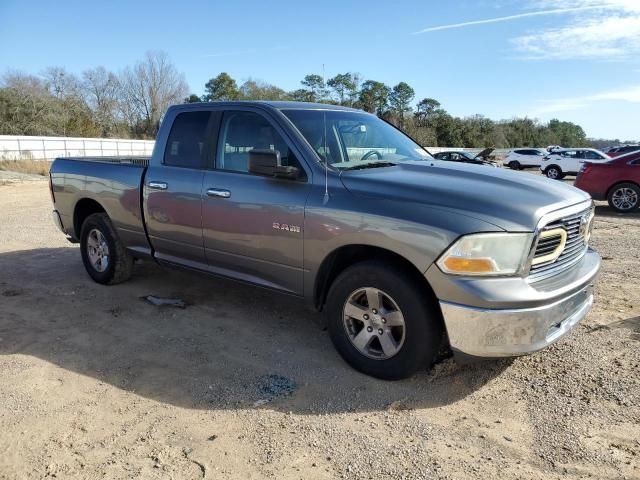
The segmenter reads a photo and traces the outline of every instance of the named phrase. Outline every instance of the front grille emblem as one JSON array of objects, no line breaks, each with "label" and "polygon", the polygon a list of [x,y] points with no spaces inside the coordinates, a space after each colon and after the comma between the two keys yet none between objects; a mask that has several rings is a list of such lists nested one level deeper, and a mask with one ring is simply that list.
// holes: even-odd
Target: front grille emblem
[{"label": "front grille emblem", "polygon": [[579,228],[579,233],[585,240],[586,242],[586,235],[588,230],[588,226],[589,220],[587,215],[583,215],[581,219],[581,220]]}]

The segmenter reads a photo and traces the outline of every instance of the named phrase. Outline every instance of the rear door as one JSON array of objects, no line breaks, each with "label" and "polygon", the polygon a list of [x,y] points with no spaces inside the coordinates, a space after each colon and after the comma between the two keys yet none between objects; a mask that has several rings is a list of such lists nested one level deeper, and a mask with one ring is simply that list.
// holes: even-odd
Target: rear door
[{"label": "rear door", "polygon": [[[239,108],[224,111],[220,126],[216,151],[216,168],[204,174],[202,214],[205,255],[211,271],[265,286],[299,294],[303,293],[303,244],[304,210],[309,190],[309,171],[305,171],[304,163],[299,161],[300,155],[281,128],[257,108]],[[268,178],[248,173],[249,152],[253,149],[267,149],[280,151],[283,165],[297,166],[301,171],[298,180]]]},{"label": "rear door", "polygon": [[156,258],[174,263],[184,264],[199,268],[206,267],[202,233],[202,188],[205,170],[213,161],[210,145],[215,133],[219,116],[216,112],[197,110],[178,113],[173,122],[166,145],[161,165],[150,165],[145,176],[144,193],[144,211],[147,230]]},{"label": "rear door", "polygon": [[576,158],[578,155],[578,150],[566,150],[568,151],[563,151],[559,153],[560,157],[558,164],[564,173],[575,171],[571,169],[574,169],[578,165],[580,160]]},{"label": "rear door", "polygon": [[530,166],[542,166],[542,160],[544,156],[540,151],[533,149],[527,149],[526,152],[526,164]]}]

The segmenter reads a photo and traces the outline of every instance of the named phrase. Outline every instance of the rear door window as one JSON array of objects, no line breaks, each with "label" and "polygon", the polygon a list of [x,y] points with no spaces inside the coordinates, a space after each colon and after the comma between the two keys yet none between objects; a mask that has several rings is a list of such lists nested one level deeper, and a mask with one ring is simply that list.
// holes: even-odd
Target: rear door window
[{"label": "rear door window", "polygon": [[171,166],[199,169],[208,167],[209,140],[212,135],[213,124],[212,119],[215,115],[210,111],[182,112],[175,117],[168,139],[165,150],[163,164]]},{"label": "rear door window", "polygon": [[599,153],[587,150],[586,151],[582,151],[582,157],[580,158],[598,160],[604,158]]}]

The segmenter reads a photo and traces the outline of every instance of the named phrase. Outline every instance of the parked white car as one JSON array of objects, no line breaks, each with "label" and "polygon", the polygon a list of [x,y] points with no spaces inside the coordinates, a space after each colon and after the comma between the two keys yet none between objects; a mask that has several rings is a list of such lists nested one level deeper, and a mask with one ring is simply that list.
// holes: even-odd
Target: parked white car
[{"label": "parked white car", "polygon": [[585,161],[594,162],[604,162],[612,159],[608,155],[596,149],[584,148],[565,148],[550,153],[543,157],[540,169],[548,178],[555,179],[561,179],[566,175],[577,175],[582,165]]},{"label": "parked white car", "polygon": [[515,170],[519,170],[524,168],[537,167],[541,166],[543,157],[548,153],[543,150],[532,148],[524,148],[520,149],[517,149],[510,151],[503,161],[503,165]]}]

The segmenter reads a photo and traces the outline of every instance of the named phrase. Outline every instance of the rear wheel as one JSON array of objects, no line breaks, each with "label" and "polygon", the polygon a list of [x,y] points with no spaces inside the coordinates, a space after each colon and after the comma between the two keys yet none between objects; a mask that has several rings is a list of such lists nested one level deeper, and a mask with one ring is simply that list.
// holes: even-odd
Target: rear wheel
[{"label": "rear wheel", "polygon": [[438,353],[443,334],[442,324],[439,312],[422,287],[399,268],[379,262],[371,261],[360,263],[348,268],[338,276],[331,286],[326,305],[326,313],[330,337],[341,356],[354,368],[366,374],[379,378],[391,380],[405,378],[432,362]]},{"label": "rear wheel", "polygon": [[513,170],[521,170],[522,168],[522,167],[519,161],[512,161],[507,165]]},{"label": "rear wheel", "polygon": [[559,166],[554,165],[550,165],[552,166],[547,167],[545,171],[545,174],[548,178],[558,180],[562,179],[564,177],[564,173],[562,171]]},{"label": "rear wheel", "polygon": [[624,213],[630,212],[636,209],[640,206],[640,189],[637,185],[630,183],[621,183],[614,186],[610,191],[608,195],[608,202],[611,208]]},{"label": "rear wheel", "polygon": [[131,277],[133,266],[133,257],[128,253],[113,227],[107,213],[97,213],[88,216],[82,225],[80,239],[82,259],[86,270],[93,280],[102,284],[114,284],[122,282]]}]

